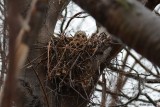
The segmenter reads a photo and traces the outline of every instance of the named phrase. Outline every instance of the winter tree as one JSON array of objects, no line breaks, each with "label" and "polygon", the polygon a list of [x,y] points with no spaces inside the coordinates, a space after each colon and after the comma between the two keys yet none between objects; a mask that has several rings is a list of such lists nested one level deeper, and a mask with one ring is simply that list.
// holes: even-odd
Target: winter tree
[{"label": "winter tree", "polygon": [[[152,106],[159,107],[160,88],[159,84],[160,70],[160,34],[160,19],[157,5],[159,4],[160,0],[71,0],[4,0],[0,0],[0,7],[1,16],[0,20],[1,30],[0,41],[0,58],[1,63],[0,80],[0,106],[3,107],[123,107]],[[84,21],[85,26],[94,25],[95,30],[90,33],[88,33],[86,27],[81,27]],[[89,17],[91,21],[91,16],[95,19],[92,22],[88,23],[84,20]],[[78,11],[74,11],[75,8],[82,8]]]}]

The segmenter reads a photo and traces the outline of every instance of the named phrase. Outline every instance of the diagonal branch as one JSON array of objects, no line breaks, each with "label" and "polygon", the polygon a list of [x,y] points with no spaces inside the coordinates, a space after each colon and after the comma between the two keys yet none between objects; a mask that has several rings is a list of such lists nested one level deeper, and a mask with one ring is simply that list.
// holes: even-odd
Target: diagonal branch
[{"label": "diagonal branch", "polygon": [[[142,55],[147,58],[154,63],[160,66],[160,55],[160,44],[159,46],[160,40],[160,30],[159,32],[160,25],[160,21],[159,17],[155,15],[141,4],[138,2],[134,0],[85,0],[72,0],[86,10],[101,24],[108,29],[108,31],[121,39],[122,41]],[[151,25],[155,25],[153,26],[151,28]]]}]

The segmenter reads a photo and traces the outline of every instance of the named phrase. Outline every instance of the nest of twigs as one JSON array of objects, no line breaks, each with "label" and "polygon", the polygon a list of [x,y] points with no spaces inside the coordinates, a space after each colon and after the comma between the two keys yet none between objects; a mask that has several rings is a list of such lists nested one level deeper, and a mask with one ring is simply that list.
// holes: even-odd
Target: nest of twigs
[{"label": "nest of twigs", "polygon": [[105,48],[109,46],[110,39],[107,35],[103,34],[99,35],[94,34],[89,38],[88,39],[84,31],[79,31],[72,37],[67,37],[66,35],[62,35],[58,37],[53,37],[53,40],[49,43],[48,48],[48,58],[47,62],[48,76],[49,79],[53,79],[58,78],[62,80],[65,84],[69,84],[72,82],[75,86],[80,85],[84,86],[82,87],[88,87],[91,83],[92,81],[92,77],[95,71],[98,67],[101,64],[97,64],[98,61],[97,60],[98,55],[102,55]]}]

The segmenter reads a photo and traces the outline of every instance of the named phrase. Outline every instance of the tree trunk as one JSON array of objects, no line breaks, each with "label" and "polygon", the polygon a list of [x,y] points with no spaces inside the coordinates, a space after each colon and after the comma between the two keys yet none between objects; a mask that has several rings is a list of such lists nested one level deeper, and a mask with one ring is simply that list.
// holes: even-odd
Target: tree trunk
[{"label": "tree trunk", "polygon": [[[24,67],[20,77],[20,90],[22,90],[22,93],[27,93],[28,91],[32,91],[32,94],[28,95],[30,94],[25,95],[26,97],[26,98],[23,96],[19,96],[19,102],[23,102],[23,104],[26,104],[22,106],[33,106],[33,107],[37,106],[41,107],[46,106],[54,107],[55,101],[53,104],[52,102],[53,98],[51,98],[51,94],[47,91],[46,80],[46,72],[47,74],[46,66],[44,66],[43,61],[46,58],[47,54],[46,49],[47,51],[46,45],[47,47],[49,40],[50,42],[51,37],[53,34],[55,26],[59,16],[60,15],[62,10],[66,5],[69,1],[66,2],[66,1],[53,0],[49,0],[49,7],[48,12],[46,16],[43,20],[45,22],[41,27],[40,33],[39,34],[34,43],[34,44],[31,45],[31,47],[26,63],[25,67]],[[23,84],[28,84],[27,86],[23,86]],[[22,13],[25,14],[26,11]],[[27,2],[28,2],[28,0],[24,1]],[[25,7],[24,5],[24,7],[23,10]]]}]

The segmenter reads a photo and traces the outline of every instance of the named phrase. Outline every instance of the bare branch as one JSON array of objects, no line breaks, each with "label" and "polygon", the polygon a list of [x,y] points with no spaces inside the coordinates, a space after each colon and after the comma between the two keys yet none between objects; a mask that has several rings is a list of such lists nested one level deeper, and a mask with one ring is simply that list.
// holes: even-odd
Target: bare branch
[{"label": "bare branch", "polygon": [[[125,0],[123,4],[117,1],[109,0],[106,1],[102,0],[95,1],[93,0],[86,0],[88,1],[82,0],[72,0],[76,3],[89,12],[97,21],[108,29],[108,31],[118,37],[125,43],[129,46],[134,49],[142,55],[147,58],[154,63],[158,65],[160,65],[160,60],[156,60],[160,58],[160,46],[156,44],[160,44],[160,35],[159,37],[160,32],[159,32],[158,28],[160,28],[160,21],[159,17],[155,15],[141,4],[135,0]],[[154,25],[154,27],[150,27],[150,25]]]}]

